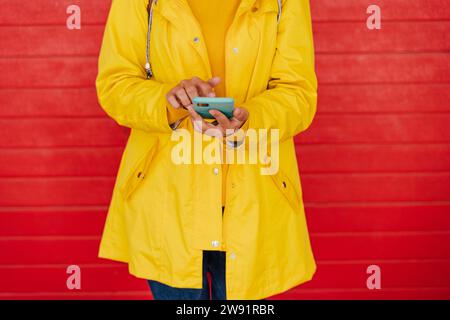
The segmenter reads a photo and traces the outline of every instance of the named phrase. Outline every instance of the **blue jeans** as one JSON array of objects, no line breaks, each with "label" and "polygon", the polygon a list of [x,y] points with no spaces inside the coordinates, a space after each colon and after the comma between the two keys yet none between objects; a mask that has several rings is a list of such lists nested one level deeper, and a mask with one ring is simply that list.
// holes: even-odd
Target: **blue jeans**
[{"label": "blue jeans", "polygon": [[[203,285],[201,289],[185,288],[175,288],[153,280],[148,280],[149,285],[155,300],[226,300],[226,289],[225,270],[226,252],[222,251],[209,251],[203,250],[203,270],[202,274],[203,280]],[[211,290],[209,287],[207,273],[209,273],[211,277]]]}]

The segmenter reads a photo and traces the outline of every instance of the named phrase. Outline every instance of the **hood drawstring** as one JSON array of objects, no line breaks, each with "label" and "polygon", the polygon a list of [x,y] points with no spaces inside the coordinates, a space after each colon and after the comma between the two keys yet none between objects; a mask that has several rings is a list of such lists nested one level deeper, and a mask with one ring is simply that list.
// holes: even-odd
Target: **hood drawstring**
[{"label": "hood drawstring", "polygon": [[[152,66],[151,68],[150,59],[150,51],[151,31],[152,26],[153,10],[153,1],[149,0],[149,2],[147,7],[148,15],[149,13],[148,24],[147,40],[146,47],[146,62],[145,67],[147,78],[148,79],[150,79],[153,75]],[[157,0],[154,1],[155,5],[157,1]]]}]

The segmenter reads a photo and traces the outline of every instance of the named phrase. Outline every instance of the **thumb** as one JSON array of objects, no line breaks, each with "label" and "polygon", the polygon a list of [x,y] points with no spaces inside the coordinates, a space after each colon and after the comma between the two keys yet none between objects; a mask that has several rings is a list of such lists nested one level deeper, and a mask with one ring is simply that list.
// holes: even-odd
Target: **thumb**
[{"label": "thumb", "polygon": [[220,77],[216,77],[218,76],[214,77],[210,79],[207,81],[209,85],[213,86],[211,87],[216,87],[220,82],[221,81]]}]

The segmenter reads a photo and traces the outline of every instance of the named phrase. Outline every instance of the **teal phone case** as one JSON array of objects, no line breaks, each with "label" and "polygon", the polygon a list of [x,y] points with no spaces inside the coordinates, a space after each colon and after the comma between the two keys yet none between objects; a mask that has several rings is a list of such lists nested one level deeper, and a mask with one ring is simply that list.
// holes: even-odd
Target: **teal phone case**
[{"label": "teal phone case", "polygon": [[234,98],[227,98],[217,97],[213,98],[203,97],[195,97],[193,101],[194,110],[201,115],[204,119],[215,119],[209,112],[209,110],[217,110],[221,112],[229,118],[233,117],[234,105]]}]

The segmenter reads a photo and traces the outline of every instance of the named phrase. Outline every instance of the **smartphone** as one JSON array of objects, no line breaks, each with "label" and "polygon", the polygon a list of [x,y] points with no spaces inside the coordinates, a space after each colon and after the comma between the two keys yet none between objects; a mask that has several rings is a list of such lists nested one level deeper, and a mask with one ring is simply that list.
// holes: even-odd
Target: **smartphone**
[{"label": "smartphone", "polygon": [[195,97],[193,101],[194,110],[204,118],[207,119],[215,119],[209,112],[209,110],[217,110],[223,113],[227,118],[231,118],[233,116],[234,106],[234,98],[216,97],[212,98],[204,97]]}]

